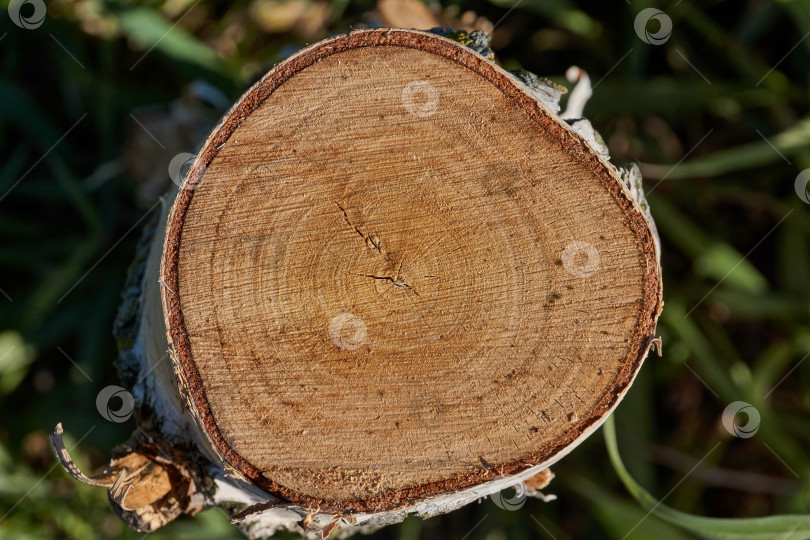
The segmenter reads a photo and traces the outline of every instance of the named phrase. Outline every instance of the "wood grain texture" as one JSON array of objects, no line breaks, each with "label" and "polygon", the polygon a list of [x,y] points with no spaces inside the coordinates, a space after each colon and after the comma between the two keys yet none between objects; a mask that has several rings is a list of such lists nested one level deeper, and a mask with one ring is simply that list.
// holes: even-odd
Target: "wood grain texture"
[{"label": "wood grain texture", "polygon": [[659,268],[648,223],[609,164],[498,67],[452,41],[422,32],[374,29],[336,38],[305,50],[276,67],[235,106],[205,144],[180,191],[168,220],[161,272],[163,301],[172,355],[190,406],[216,451],[242,475],[266,491],[300,506],[350,512],[395,508],[548,462],[575,444],[614,408],[640,367],[661,307]]}]

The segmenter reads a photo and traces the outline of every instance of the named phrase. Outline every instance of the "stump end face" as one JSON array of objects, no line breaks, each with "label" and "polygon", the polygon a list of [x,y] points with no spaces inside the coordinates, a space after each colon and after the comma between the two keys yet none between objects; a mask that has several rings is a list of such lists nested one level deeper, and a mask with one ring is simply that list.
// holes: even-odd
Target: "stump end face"
[{"label": "stump end face", "polygon": [[649,225],[615,173],[586,143],[495,64],[449,40],[423,32],[368,29],[319,43],[282,62],[244,96],[207,140],[179,191],[168,220],[161,271],[164,313],[180,383],[202,430],[224,459],[257,486],[296,505],[351,513],[397,508],[556,460],[599,426],[627,390],[647,352],[661,305],[660,274]]}]

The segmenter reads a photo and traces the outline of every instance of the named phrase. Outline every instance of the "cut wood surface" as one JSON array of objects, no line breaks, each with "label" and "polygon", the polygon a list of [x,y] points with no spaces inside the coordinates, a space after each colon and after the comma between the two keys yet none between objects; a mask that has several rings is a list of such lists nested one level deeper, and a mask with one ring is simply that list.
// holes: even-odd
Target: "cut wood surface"
[{"label": "cut wood surface", "polygon": [[492,63],[449,40],[419,32],[367,31],[332,40],[298,54],[265,77],[232,110],[206,144],[185,181],[169,218],[163,261],[163,298],[170,338],[194,407],[213,446],[241,473],[268,492],[298,504],[347,510],[391,508],[422,497],[475,484],[552,459],[605,417],[635,375],[652,335],[661,292],[654,243],[646,222],[611,167]]},{"label": "cut wood surface", "polygon": [[[484,33],[444,33],[381,29],[357,31],[310,46],[276,66],[225,115],[197,155],[180,187],[170,194],[155,225],[145,233],[127,283],[116,329],[122,383],[133,393],[138,429],[101,476],[86,477],[69,458],[58,429],[54,439],[60,460],[77,480],[109,487],[112,504],[131,527],[151,531],[179,515],[214,505],[224,507],[250,538],[263,538],[282,528],[324,536],[337,527],[347,534],[400,521],[410,514],[429,516],[447,512],[511,486],[537,496],[552,477],[547,468],[597,429],[625,394],[652,344],[661,302],[658,242],[637,169],[612,166],[605,145],[586,119],[569,117],[582,110],[584,98],[569,104],[565,119],[558,116],[561,88],[526,72],[508,73],[495,64]],[[128,463],[148,464],[132,472]]]}]

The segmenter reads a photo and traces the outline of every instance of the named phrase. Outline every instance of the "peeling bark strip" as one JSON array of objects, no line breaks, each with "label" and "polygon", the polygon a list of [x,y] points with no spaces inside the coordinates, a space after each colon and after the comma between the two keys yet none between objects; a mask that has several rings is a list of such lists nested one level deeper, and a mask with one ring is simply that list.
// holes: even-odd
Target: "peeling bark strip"
[{"label": "peeling bark strip", "polygon": [[[149,437],[136,437],[130,452],[165,457],[188,478],[184,512],[219,504],[252,539],[285,527],[320,536],[338,528],[347,533],[400,521],[409,514],[428,516],[449,511],[510,486],[537,497],[553,475],[546,469],[594,431],[623,397],[650,348],[662,303],[657,241],[636,168],[621,170],[610,164],[606,148],[587,120],[558,117],[560,89],[531,74],[503,72],[489,57],[485,35],[393,30],[362,30],[321,42],[280,63],[242,97],[207,140],[169,208],[165,209],[146,261],[135,265],[118,328],[127,328],[119,367],[134,398],[139,426]],[[129,508],[120,480],[116,505]],[[158,470],[149,479],[164,487]]]}]

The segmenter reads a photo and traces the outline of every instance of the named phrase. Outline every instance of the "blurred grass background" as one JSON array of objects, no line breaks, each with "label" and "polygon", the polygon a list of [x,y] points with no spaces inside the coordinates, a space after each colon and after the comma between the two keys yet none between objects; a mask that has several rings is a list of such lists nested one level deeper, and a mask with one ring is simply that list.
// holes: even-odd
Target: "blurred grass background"
[{"label": "blurred grass background", "polygon": [[[810,165],[810,1],[611,2],[597,3],[553,0],[454,0],[430,7],[446,25],[493,28],[493,48],[505,68],[521,67],[568,85],[562,76],[571,64],[585,68],[596,88],[585,112],[608,143],[615,163],[640,162],[663,243],[665,308],[659,327],[665,355],[651,357],[616,415],[618,447],[633,478],[667,505],[692,514],[736,518],[810,512],[810,417],[810,278],[810,206],[797,197],[793,180]],[[21,29],[0,13],[0,394],[0,538],[143,538],[124,527],[108,508],[105,491],[75,483],[56,465],[46,437],[57,421],[65,422],[67,446],[86,472],[103,466],[113,445],[126,440],[134,425],[103,421],[94,404],[99,389],[117,382],[113,365],[116,352],[111,327],[140,226],[169,180],[167,168],[175,153],[192,152],[225,108],[268,68],[299,47],[348,28],[381,23],[374,0],[239,0],[235,2],[56,0],[47,4],[47,17],[38,29]],[[557,476],[547,491],[559,497],[552,503],[529,500],[520,511],[503,511],[488,500],[428,521],[413,519],[375,534],[374,538],[515,538],[692,538],[691,534],[650,514],[628,494],[611,465],[602,436],[593,436],[553,469]],[[217,509],[170,524],[149,538],[241,538]],[[733,438],[719,421],[725,406],[738,399],[753,404],[761,414],[761,427],[752,438]],[[639,11],[652,5],[664,11],[674,24],[671,38],[657,47],[640,41],[632,25]]]}]

